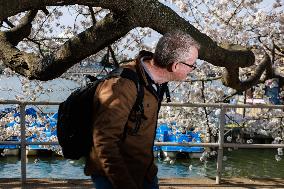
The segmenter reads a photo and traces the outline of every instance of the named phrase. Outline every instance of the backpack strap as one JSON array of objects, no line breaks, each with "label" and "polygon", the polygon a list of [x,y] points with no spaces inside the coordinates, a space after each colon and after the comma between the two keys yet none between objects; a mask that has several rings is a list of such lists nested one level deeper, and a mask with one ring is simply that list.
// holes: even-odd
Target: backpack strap
[{"label": "backpack strap", "polygon": [[161,84],[161,91],[159,95],[161,101],[163,98],[164,94],[166,94],[166,99],[167,103],[170,102],[171,102],[170,92],[168,86],[168,82]]},{"label": "backpack strap", "polygon": [[137,97],[136,101],[134,105],[134,107],[139,107],[139,105],[142,111],[143,108],[143,114],[145,109],[140,106],[143,106],[144,93],[144,89],[143,84],[140,83],[139,78],[136,72],[128,68],[120,68],[122,67],[115,69],[108,74],[105,79],[113,77],[117,77],[120,76],[120,77],[129,79],[135,83],[137,90]]},{"label": "backpack strap", "polygon": [[142,120],[143,119],[147,119],[144,114],[144,108],[143,104],[144,96],[144,87],[142,83],[140,81],[138,76],[136,72],[128,68],[120,68],[122,67],[115,69],[108,74],[106,78],[116,77],[121,76],[119,77],[126,78],[131,80],[135,83],[137,90],[137,97],[135,102],[130,113],[134,113],[135,117],[135,120],[131,120],[136,122],[135,127],[133,130],[129,131],[131,135],[136,135],[138,132],[139,131]]}]

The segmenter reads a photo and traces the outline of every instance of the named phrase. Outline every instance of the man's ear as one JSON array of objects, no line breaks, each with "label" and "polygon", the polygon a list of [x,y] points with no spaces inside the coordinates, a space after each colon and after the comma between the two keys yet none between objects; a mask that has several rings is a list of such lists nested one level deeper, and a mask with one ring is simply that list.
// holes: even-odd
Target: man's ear
[{"label": "man's ear", "polygon": [[174,72],[178,71],[179,67],[178,63],[175,62],[175,63],[170,64],[170,66],[168,68],[170,72]]}]

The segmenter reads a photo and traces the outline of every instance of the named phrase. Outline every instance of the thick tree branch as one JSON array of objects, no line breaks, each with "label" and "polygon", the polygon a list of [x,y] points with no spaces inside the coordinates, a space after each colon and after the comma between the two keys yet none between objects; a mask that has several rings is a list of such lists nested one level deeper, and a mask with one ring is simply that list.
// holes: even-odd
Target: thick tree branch
[{"label": "thick tree branch", "polygon": [[[15,48],[6,40],[4,35],[0,36],[0,42],[2,45],[0,48],[0,53],[1,51],[0,58],[4,60],[4,64],[9,67],[21,74],[26,76],[31,79],[48,80],[53,79],[59,76],[64,73],[67,69],[71,67],[85,58],[91,55],[96,53],[105,47],[110,45],[120,38],[127,34],[133,27],[129,23],[127,19],[122,17],[120,18],[112,14],[108,14],[103,20],[99,22],[95,25],[67,41],[61,47],[56,53],[56,54],[48,56],[43,59],[41,59],[33,54],[24,53]],[[118,30],[113,30],[114,27]]]},{"label": "thick tree branch", "polygon": [[39,0],[30,0],[26,1],[20,0],[1,0],[0,3],[0,20],[4,20],[4,19],[22,12],[29,10],[38,10],[43,9],[47,6],[58,6],[71,5],[75,5],[75,4],[88,6],[97,7],[103,7],[107,9],[113,10],[118,12],[122,11],[123,12],[126,10],[125,7],[129,7],[132,3],[131,1],[123,0]]},{"label": "thick tree branch", "polygon": [[[149,27],[157,31],[162,34],[171,31],[178,29],[188,33],[196,40],[201,44],[201,48],[199,54],[199,58],[208,62],[216,66],[229,67],[233,65],[240,67],[246,67],[250,66],[254,64],[255,58],[253,52],[243,47],[234,45],[230,45],[218,46],[216,42],[206,35],[202,33],[187,21],[179,16],[178,14],[168,7],[157,1],[149,1],[145,0],[143,4],[136,4],[132,7],[138,8],[129,13],[129,16],[133,18],[133,20],[136,24],[139,23],[139,26]],[[134,1],[138,3],[142,1]]]},{"label": "thick tree branch", "polygon": [[271,63],[270,57],[266,54],[265,55],[263,59],[256,69],[255,74],[251,76],[251,77],[244,81],[240,81],[239,76],[239,72],[238,67],[233,67],[229,69],[226,68],[226,70],[223,75],[223,82],[225,85],[237,90],[238,91],[243,91],[258,83],[259,80],[261,76],[265,70]]},{"label": "thick tree branch", "polygon": [[[231,46],[228,48],[219,46],[209,37],[199,31],[188,22],[179,16],[178,14],[168,7],[164,5],[157,0],[135,0],[129,1],[123,0],[119,1],[106,0],[102,1],[94,0],[96,1],[83,0],[79,1],[74,0],[64,1],[48,0],[39,2],[34,0],[30,0],[22,4],[20,0],[9,0],[9,5],[8,4],[8,0],[4,0],[1,2],[2,6],[0,10],[6,7],[6,9],[10,9],[9,13],[6,12],[5,17],[11,15],[12,11],[15,15],[18,11],[21,12],[28,8],[38,8],[50,5],[71,5],[76,3],[91,6],[100,6],[114,11],[123,12],[127,12],[128,17],[132,19],[132,24],[136,26],[149,27],[163,34],[169,31],[179,29],[189,33],[198,41],[200,42],[201,46],[200,54],[199,58],[207,61],[217,66],[229,67],[233,64],[243,67],[251,66],[254,62],[254,54],[250,51],[244,48],[234,48]],[[17,10],[12,9],[17,6]],[[12,8],[11,4],[15,4]],[[0,14],[0,20],[1,18],[1,12]]]},{"label": "thick tree branch", "polygon": [[[1,42],[5,46],[0,47],[0,58],[3,57],[5,64],[17,72],[22,73],[32,79],[48,80],[59,76],[72,66],[91,55],[96,53],[115,42],[119,38],[124,36],[127,32],[136,27],[149,27],[162,34],[178,29],[188,33],[194,37],[201,45],[199,58],[217,66],[225,67],[227,71],[224,80],[226,85],[236,89],[242,89],[250,84],[255,83],[255,79],[259,79],[261,74],[248,81],[242,82],[238,79],[239,75],[238,69],[241,67],[247,67],[253,65],[256,60],[252,51],[240,46],[228,44],[219,45],[209,37],[198,30],[186,20],[182,18],[174,11],[157,0],[79,0],[44,0],[40,1],[34,0],[25,1],[17,0],[0,0],[0,20],[24,11],[34,9],[39,10],[49,6],[57,6],[78,4],[93,7],[101,7],[120,14],[116,14],[120,16],[107,15],[105,19],[71,39],[66,42],[56,53],[42,60],[34,55],[20,52],[16,49],[11,47],[19,41],[19,39],[12,41],[9,37],[1,35]],[[6,55],[5,44],[8,48],[11,55]],[[20,63],[16,63],[14,57],[21,58]],[[259,70],[262,74],[265,68]],[[226,76],[229,72],[233,76]],[[7,42],[8,38],[13,44]],[[21,64],[24,67],[20,68]]]},{"label": "thick tree branch", "polygon": [[31,71],[32,69],[33,71],[33,64],[29,64],[33,61],[35,66],[39,59],[38,58],[35,54],[29,54],[25,52],[21,52],[10,43],[6,38],[6,36],[4,32],[0,32],[0,58],[6,66],[11,68],[11,69],[16,71],[18,73],[25,76],[29,76]]},{"label": "thick tree branch", "polygon": [[[1,0],[0,3],[0,20],[3,20],[11,16],[13,16],[21,12],[23,12],[29,10],[38,10],[43,9],[47,6],[52,6],[52,5],[56,6],[59,5],[63,5],[62,1],[56,0],[41,0],[43,1],[34,0],[24,1],[24,2],[21,0]],[[70,0],[70,4],[72,4],[72,0],[71,2]],[[75,2],[73,3],[74,5],[75,3]]]},{"label": "thick tree branch", "polygon": [[6,32],[5,31],[6,37],[6,39],[14,46],[15,46],[21,41],[25,38],[29,36],[31,32],[32,25],[31,23],[35,17],[38,11],[36,10],[31,10],[33,11],[29,11],[20,21],[20,24],[17,26],[11,29],[10,31]]}]

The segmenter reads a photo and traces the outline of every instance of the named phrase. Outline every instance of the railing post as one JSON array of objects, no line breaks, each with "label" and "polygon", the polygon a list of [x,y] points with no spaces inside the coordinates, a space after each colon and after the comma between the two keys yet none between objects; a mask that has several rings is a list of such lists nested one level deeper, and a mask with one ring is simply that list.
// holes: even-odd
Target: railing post
[{"label": "railing post", "polygon": [[26,104],[22,103],[20,103],[20,121],[21,135],[20,139],[21,137],[21,181],[23,185],[26,181],[26,136],[25,119],[25,110]]},{"label": "railing post", "polygon": [[218,149],[217,166],[216,183],[216,184],[220,184],[222,172],[222,168],[223,154],[224,134],[225,120],[225,111],[226,109],[222,106],[221,108],[219,120],[219,133],[218,142],[219,146]]}]

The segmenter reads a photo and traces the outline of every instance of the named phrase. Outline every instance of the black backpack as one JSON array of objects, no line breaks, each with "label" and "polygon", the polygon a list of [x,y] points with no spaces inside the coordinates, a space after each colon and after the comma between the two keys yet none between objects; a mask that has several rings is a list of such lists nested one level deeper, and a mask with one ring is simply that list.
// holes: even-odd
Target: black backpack
[{"label": "black backpack", "polygon": [[136,73],[132,70],[127,68],[117,68],[105,77],[101,79],[97,79],[86,86],[75,91],[63,102],[59,105],[57,127],[57,135],[59,144],[62,148],[63,156],[68,159],[78,159],[88,155],[93,144],[92,131],[92,124],[93,108],[93,98],[97,87],[100,82],[109,78],[116,77],[121,77],[126,78],[132,80],[135,84],[137,88],[137,96],[136,101],[133,107],[131,113],[133,110],[135,115],[136,127],[131,131],[133,135],[138,132],[140,126],[141,120],[144,115],[143,101],[144,95],[144,88],[140,82],[138,77]]}]

